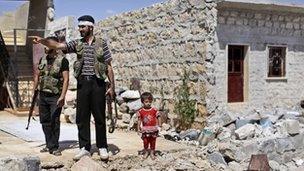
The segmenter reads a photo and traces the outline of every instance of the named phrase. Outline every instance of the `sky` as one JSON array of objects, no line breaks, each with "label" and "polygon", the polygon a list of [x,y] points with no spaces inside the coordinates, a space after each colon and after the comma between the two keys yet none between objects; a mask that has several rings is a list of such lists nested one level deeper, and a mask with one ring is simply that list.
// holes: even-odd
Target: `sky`
[{"label": "sky", "polygon": [[[54,0],[55,8],[55,18],[59,18],[65,16],[73,16],[78,18],[79,16],[87,14],[92,15],[97,21],[108,17],[117,14],[128,11],[139,9],[150,6],[156,3],[164,2],[167,0]],[[24,2],[20,1],[6,0],[0,0],[0,15],[7,11],[13,11]]]},{"label": "sky", "polygon": [[[65,16],[73,16],[77,18],[82,15],[88,14],[93,16],[97,22],[98,20],[104,19],[110,16],[124,12],[143,8],[151,5],[157,3],[164,2],[167,0],[54,0],[55,8],[55,14],[56,12],[55,18],[59,18]],[[9,11],[13,11],[25,1],[15,0],[0,0],[0,16],[5,12]],[[299,4],[304,4],[304,0],[273,0],[275,1],[292,3]]]}]

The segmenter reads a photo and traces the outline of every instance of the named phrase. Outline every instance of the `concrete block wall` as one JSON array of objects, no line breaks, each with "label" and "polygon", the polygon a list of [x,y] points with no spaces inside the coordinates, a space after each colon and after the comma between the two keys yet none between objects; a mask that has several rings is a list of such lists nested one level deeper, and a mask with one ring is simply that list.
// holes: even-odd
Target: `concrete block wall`
[{"label": "concrete block wall", "polygon": [[[216,42],[218,49],[214,65],[216,69],[217,88],[216,97],[220,108],[226,111],[228,106],[227,99],[227,55],[226,48],[228,44],[233,44],[246,45],[249,47],[248,54],[249,79],[248,100],[242,105],[246,106],[240,111],[245,113],[254,109],[258,109],[266,111],[270,111],[277,107],[292,110],[299,107],[299,103],[304,97],[303,89],[304,55],[304,14],[290,11],[251,10],[227,8],[221,8],[218,12],[218,26],[216,32]],[[287,46],[286,61],[286,78],[282,79],[271,79],[267,78],[268,66],[268,45]]]}]

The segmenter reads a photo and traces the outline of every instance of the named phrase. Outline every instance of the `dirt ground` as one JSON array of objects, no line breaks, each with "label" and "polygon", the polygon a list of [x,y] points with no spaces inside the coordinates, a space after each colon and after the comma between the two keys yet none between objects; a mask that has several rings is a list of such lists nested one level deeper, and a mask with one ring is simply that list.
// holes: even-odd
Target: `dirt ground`
[{"label": "dirt ground", "polygon": [[[34,155],[38,156],[41,160],[42,164],[46,162],[59,162],[65,165],[65,166],[74,164],[72,159],[78,151],[78,144],[77,140],[66,141],[64,142],[60,142],[60,148],[62,151],[62,156],[57,157],[46,153],[39,153],[40,149],[43,148],[44,144],[40,142],[28,142],[21,139],[4,131],[0,130],[0,157],[5,157],[11,155]],[[137,155],[142,148],[142,142],[140,138],[136,133],[131,131],[127,132],[123,130],[117,130],[112,134],[108,134],[108,141],[110,153],[110,160],[114,160],[115,158],[119,158],[124,157],[128,155]],[[181,144],[163,139],[164,138],[158,138],[157,143],[157,150],[164,151],[169,151],[173,150],[186,149],[188,146]],[[0,111],[0,121],[13,121],[17,123],[22,121],[23,122],[27,120],[27,117],[18,117],[9,113],[4,111]],[[98,158],[97,153],[97,148],[93,145],[91,150],[93,158]],[[93,140],[92,144],[95,144]]]}]

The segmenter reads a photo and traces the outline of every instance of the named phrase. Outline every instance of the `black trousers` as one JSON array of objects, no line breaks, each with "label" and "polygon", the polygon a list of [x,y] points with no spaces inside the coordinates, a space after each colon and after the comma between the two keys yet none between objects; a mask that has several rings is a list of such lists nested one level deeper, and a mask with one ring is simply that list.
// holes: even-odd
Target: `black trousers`
[{"label": "black trousers", "polygon": [[90,151],[91,147],[90,124],[91,113],[92,113],[95,121],[96,141],[97,148],[107,148],[106,126],[105,109],[105,98],[106,86],[105,81],[94,77],[91,79],[83,79],[79,78],[77,84],[77,102],[76,121],[78,128],[79,147],[81,148],[85,147],[86,150]]},{"label": "black trousers", "polygon": [[42,128],[44,133],[46,142],[46,147],[50,150],[48,151],[53,151],[59,148],[59,144],[60,126],[60,116],[62,108],[61,107],[57,107],[57,101],[59,97],[59,95],[50,94],[48,93],[40,92],[39,101],[40,123],[42,124]]}]

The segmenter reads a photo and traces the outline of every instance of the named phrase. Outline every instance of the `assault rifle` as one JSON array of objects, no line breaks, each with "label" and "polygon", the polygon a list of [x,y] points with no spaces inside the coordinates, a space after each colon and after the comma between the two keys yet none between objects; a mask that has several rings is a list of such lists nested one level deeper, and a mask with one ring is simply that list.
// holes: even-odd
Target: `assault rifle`
[{"label": "assault rifle", "polygon": [[[110,119],[110,122],[108,130],[109,133],[113,133],[115,129],[117,120],[118,113],[117,110],[117,102],[116,97],[114,94],[114,99],[111,98],[110,95],[108,95],[106,96],[107,110],[107,118]],[[112,103],[113,101],[114,103],[115,116],[113,116],[113,112]]]},{"label": "assault rifle", "polygon": [[35,89],[34,94],[32,98],[31,104],[28,116],[28,121],[27,125],[26,130],[28,130],[31,118],[32,118],[33,112],[35,105],[36,100],[38,95],[38,90],[36,90]]}]

